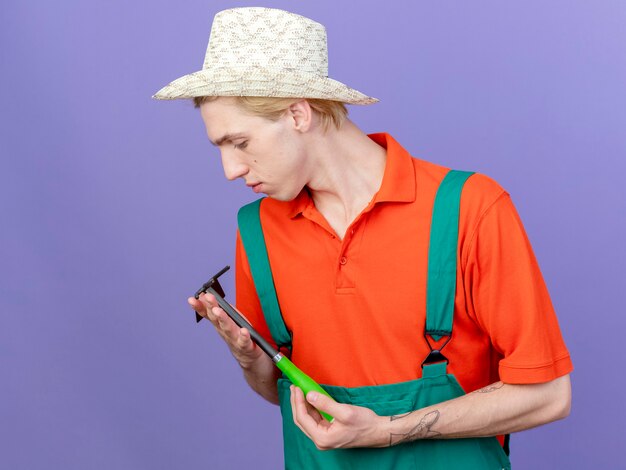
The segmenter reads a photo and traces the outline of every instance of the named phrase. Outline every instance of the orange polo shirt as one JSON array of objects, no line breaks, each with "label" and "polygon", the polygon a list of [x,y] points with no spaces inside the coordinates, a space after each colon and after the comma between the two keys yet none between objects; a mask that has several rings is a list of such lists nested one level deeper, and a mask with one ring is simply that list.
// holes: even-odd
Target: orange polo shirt
[{"label": "orange polo shirt", "polygon": [[[385,384],[411,380],[421,377],[421,363],[430,351],[423,337],[425,320],[427,259],[432,208],[437,188],[447,172],[447,168],[412,157],[388,134],[376,134],[369,137],[388,151],[382,185],[370,203],[350,225],[343,239],[339,238],[315,206],[306,188],[294,201],[282,202],[267,198],[262,201],[260,215],[282,315],[293,339],[292,361],[319,383],[350,387]],[[548,381],[571,372],[572,366],[546,287],[522,224],[507,192],[486,175],[474,174],[465,184],[461,197],[457,268],[457,285],[452,339],[442,352],[449,358],[448,371],[455,375],[465,391],[469,392],[499,380],[509,383],[536,383]],[[236,305],[265,338],[273,343],[260,306],[241,241],[238,235],[236,257]]]}]

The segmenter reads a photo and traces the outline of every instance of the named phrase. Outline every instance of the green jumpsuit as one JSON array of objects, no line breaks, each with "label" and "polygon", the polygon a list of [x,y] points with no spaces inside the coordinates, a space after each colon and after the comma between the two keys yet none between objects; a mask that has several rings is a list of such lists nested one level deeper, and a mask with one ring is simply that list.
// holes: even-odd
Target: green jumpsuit
[{"label": "green jumpsuit", "polygon": [[[369,408],[379,415],[386,416],[403,414],[461,396],[465,393],[454,376],[447,373],[447,360],[439,349],[433,349],[431,340],[439,341],[442,337],[452,338],[453,315],[456,280],[458,229],[460,198],[463,186],[472,173],[451,170],[440,184],[434,202],[428,258],[427,303],[424,340],[428,342],[431,352],[422,364],[422,377],[408,382],[351,388],[321,385],[336,401]],[[293,422],[290,400],[290,381],[284,377],[278,380],[278,391],[283,424],[285,468],[294,470],[317,469],[323,470],[342,469],[374,470],[393,469],[465,470],[482,469],[511,469],[509,460],[496,437],[453,439],[426,439],[410,441],[385,448],[362,448],[319,451],[314,444]],[[261,306],[272,337],[278,346],[291,348],[291,338],[281,314],[277,298],[259,216],[260,204],[259,200],[240,208],[238,219],[240,232]]]}]

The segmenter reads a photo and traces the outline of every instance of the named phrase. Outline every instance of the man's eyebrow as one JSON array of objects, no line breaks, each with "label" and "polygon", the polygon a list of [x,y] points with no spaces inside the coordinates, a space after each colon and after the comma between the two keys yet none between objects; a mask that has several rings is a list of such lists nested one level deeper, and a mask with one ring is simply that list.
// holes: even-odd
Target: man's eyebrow
[{"label": "man's eyebrow", "polygon": [[235,133],[233,134],[226,134],[218,139],[214,142],[210,141],[212,145],[216,146],[220,146],[221,145],[226,141],[241,137],[245,134],[241,133]]}]

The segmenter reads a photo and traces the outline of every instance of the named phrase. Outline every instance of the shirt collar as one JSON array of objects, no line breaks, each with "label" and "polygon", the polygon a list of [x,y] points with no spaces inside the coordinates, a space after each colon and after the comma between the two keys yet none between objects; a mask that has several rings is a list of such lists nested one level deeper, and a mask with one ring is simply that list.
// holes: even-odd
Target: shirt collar
[{"label": "shirt collar", "polygon": [[382,182],[380,187],[374,198],[374,203],[383,202],[411,202],[415,201],[416,195],[416,177],[411,155],[390,135],[386,133],[369,134],[369,138],[387,150],[387,158]]},{"label": "shirt collar", "polygon": [[313,205],[312,199],[308,190],[309,189],[305,187],[296,198],[286,204],[291,205],[288,211],[288,215],[291,219],[302,213],[311,205]]},{"label": "shirt collar", "polygon": [[[387,155],[383,179],[380,187],[373,199],[374,204],[381,202],[414,202],[416,197],[416,177],[411,155],[388,133],[377,133],[367,135],[371,140],[386,149]],[[304,212],[310,206],[314,205],[308,189],[304,188],[296,198],[288,203],[290,207],[288,211],[289,217],[292,218]]]}]

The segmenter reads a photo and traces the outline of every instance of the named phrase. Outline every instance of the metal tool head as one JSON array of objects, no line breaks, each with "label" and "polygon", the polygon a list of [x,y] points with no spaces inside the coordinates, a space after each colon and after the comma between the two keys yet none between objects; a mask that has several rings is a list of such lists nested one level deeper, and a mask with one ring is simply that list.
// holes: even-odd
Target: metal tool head
[{"label": "metal tool head", "polygon": [[[194,296],[197,300],[202,293],[206,293],[209,288],[211,288],[219,295],[223,298],[225,297],[224,291],[219,283],[218,278],[223,274],[230,269],[230,266],[225,266],[225,267],[203,284],[201,288],[197,290]],[[199,322],[204,318],[196,312],[195,313],[197,322]]]}]

